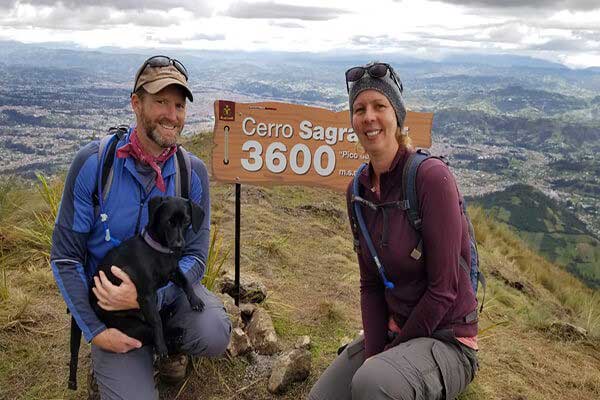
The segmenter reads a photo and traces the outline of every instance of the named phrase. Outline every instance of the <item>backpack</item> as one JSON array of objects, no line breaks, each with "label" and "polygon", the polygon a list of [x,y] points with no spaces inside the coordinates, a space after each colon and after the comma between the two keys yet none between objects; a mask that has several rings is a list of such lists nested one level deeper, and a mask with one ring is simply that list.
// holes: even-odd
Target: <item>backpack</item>
[{"label": "backpack", "polygon": [[[99,217],[104,226],[105,234],[105,241],[111,241],[115,246],[120,243],[117,239],[111,238],[107,220],[107,216],[104,212],[103,205],[111,188],[113,176],[113,167],[117,144],[127,133],[130,128],[126,125],[121,125],[109,128],[108,133],[100,140],[98,152],[98,157],[97,188],[92,196],[92,201],[94,208],[99,207],[100,211]],[[177,159],[175,178],[175,195],[181,197],[189,199],[189,195],[191,182],[191,163],[189,153],[179,144],[175,155]],[[70,343],[70,355],[68,389],[77,390],[76,374],[77,370],[79,348],[81,339],[81,330],[72,316],[71,320]]]},{"label": "backpack", "polygon": [[[367,230],[362,216],[361,205],[367,206],[373,209],[399,208],[405,211],[411,225],[419,236],[419,243],[412,251],[410,255],[413,259],[418,260],[422,257],[423,249],[423,242],[421,237],[422,221],[420,217],[420,207],[416,187],[416,178],[418,169],[422,162],[430,158],[437,158],[448,165],[447,160],[443,157],[432,156],[424,150],[420,149],[410,155],[404,166],[402,174],[402,198],[397,201],[385,203],[377,205],[361,197],[359,191],[358,178],[368,164],[364,163],[359,167],[354,176],[351,200],[353,213],[351,214],[352,228],[354,239],[354,250],[359,253],[359,232],[363,234],[370,253],[374,260],[385,287],[390,289],[394,287],[393,283],[386,279],[383,267],[378,257],[369,234]],[[466,204],[463,198],[462,205],[462,211],[468,223],[471,259],[467,261],[461,256],[459,260],[459,265],[469,275],[472,288],[476,296],[479,282],[484,289],[480,313],[483,309],[483,304],[485,300],[486,280],[479,267],[479,261],[477,245],[473,227],[467,211]],[[467,320],[473,318],[473,316],[468,316]],[[477,318],[476,309],[474,318]]]}]

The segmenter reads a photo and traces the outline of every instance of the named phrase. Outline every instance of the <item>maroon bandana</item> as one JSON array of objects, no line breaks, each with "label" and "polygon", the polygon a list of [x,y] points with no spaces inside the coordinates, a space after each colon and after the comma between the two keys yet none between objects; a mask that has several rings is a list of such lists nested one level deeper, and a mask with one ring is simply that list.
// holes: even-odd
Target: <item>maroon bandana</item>
[{"label": "maroon bandana", "polygon": [[156,173],[156,185],[159,190],[164,193],[166,190],[164,180],[161,173],[161,169],[157,163],[163,163],[167,160],[177,151],[177,147],[173,146],[165,149],[160,155],[156,157],[145,152],[140,145],[137,135],[137,130],[135,127],[130,137],[130,143],[123,146],[118,149],[116,154],[118,158],[124,158],[131,156],[137,160],[150,166]]}]

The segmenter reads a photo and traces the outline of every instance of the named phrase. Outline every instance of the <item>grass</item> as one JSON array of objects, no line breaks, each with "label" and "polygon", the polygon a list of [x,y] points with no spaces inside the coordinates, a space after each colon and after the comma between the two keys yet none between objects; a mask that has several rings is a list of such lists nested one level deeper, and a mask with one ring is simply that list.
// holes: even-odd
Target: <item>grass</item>
[{"label": "grass", "polygon": [[[290,348],[300,335],[310,335],[312,344],[313,370],[307,381],[293,386],[284,396],[273,396],[266,391],[266,380],[255,373],[255,367],[244,358],[194,359],[191,376],[182,385],[160,388],[162,399],[278,399],[287,400],[304,398],[319,375],[333,359],[342,339],[354,337],[361,328],[359,300],[359,276],[346,219],[343,195],[320,189],[278,187],[266,189],[244,185],[242,199],[241,274],[257,276],[269,290],[265,303],[284,348]],[[485,307],[480,317],[480,373],[459,400],[599,398],[600,390],[597,372],[600,368],[600,295],[586,287],[564,270],[531,251],[510,228],[493,220],[482,208],[470,208],[479,243],[482,270],[488,279]],[[61,181],[38,183],[40,190],[14,188],[0,199],[3,217],[0,221],[0,256],[3,260],[0,290],[5,287],[9,295],[0,302],[0,399],[85,398],[85,371],[89,364],[89,346],[82,345],[79,375],[80,390],[72,393],[66,389],[68,350],[68,317],[43,255],[47,248],[24,244],[13,227],[18,224],[38,233],[48,232],[45,224],[52,219],[52,200]],[[207,266],[207,285],[222,272],[234,270],[229,251],[233,246],[233,187],[212,182],[211,189],[213,228],[210,244],[211,256]],[[568,321],[589,330],[588,340],[562,343],[544,330],[554,319]],[[192,151],[209,149],[207,139],[195,137],[187,147]],[[510,284],[521,282],[527,290],[520,290]]]},{"label": "grass", "polygon": [[9,293],[7,275],[7,270],[4,253],[4,246],[3,239],[0,238],[0,303],[6,301],[9,297]]},{"label": "grass", "polygon": [[[13,189],[6,195],[2,201],[7,217],[3,219],[0,228],[0,239],[3,244],[3,269],[11,266],[18,266],[27,267],[33,265],[47,265],[49,262],[52,233],[59,205],[63,185],[60,179],[49,181],[42,175],[37,174],[38,182],[35,189],[38,193],[33,193],[31,189],[27,190],[19,190]],[[31,197],[33,201],[27,199]]]},{"label": "grass", "polygon": [[227,260],[230,253],[230,248],[224,249],[223,239],[219,234],[219,230],[218,226],[214,225],[211,229],[211,236],[208,255],[206,263],[206,268],[204,277],[202,281],[205,287],[212,291],[218,278],[221,274],[222,268],[224,264]]}]

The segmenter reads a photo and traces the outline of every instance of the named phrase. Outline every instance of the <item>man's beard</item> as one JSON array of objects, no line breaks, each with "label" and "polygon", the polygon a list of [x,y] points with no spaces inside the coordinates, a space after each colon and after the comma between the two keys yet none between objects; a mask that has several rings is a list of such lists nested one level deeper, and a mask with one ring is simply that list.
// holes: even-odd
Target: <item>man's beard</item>
[{"label": "man's beard", "polygon": [[159,123],[152,122],[142,111],[142,123],[145,129],[146,134],[149,139],[158,145],[162,148],[169,148],[177,144],[177,140],[179,137],[184,126],[179,126],[177,133],[173,137],[169,136],[164,136],[160,134],[157,130]]}]

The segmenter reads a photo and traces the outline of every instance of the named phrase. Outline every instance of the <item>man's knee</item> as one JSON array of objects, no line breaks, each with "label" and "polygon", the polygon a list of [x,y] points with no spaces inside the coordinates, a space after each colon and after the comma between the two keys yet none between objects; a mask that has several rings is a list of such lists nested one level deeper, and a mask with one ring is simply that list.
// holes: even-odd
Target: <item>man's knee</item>
[{"label": "man's knee", "polygon": [[183,352],[192,355],[199,356],[212,357],[222,355],[225,351],[229,343],[231,331],[231,323],[225,311],[213,313],[209,318],[199,318],[191,322],[188,330],[184,336],[184,340],[181,347]]},{"label": "man's knee", "polygon": [[[125,399],[138,399],[143,400],[158,399],[158,393],[155,387],[153,376],[152,359],[152,346],[147,346],[122,354],[113,353],[102,350],[96,346],[92,345],[92,363],[95,377],[101,397],[108,400]],[[137,382],[134,386],[131,382]]]},{"label": "man's knee", "polygon": [[394,398],[400,400],[416,400],[416,395],[415,390],[409,381],[401,374],[396,371],[390,371],[394,368],[382,360],[375,358],[366,361],[357,371],[353,377],[351,386],[352,400],[373,400]]}]

